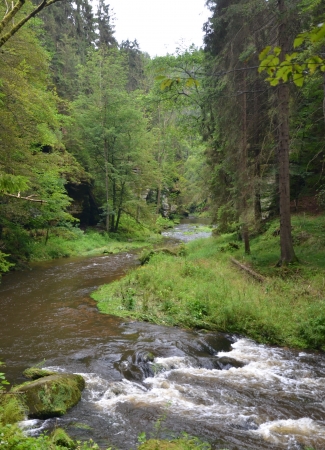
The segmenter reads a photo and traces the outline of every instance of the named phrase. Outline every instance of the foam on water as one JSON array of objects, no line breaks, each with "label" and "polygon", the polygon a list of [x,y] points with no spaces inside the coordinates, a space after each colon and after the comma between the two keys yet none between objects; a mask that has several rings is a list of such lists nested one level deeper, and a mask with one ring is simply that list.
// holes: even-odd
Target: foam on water
[{"label": "foam on water", "polygon": [[[149,407],[164,408],[169,404],[168,413],[199,423],[219,429],[228,426],[240,429],[254,437],[260,437],[271,445],[275,444],[282,448],[293,449],[302,446],[313,446],[318,449],[325,448],[325,424],[311,415],[306,418],[282,406],[288,404],[303,405],[317,404],[318,411],[325,410],[324,394],[325,390],[325,367],[320,364],[321,376],[314,374],[312,366],[308,364],[309,355],[305,353],[295,354],[287,350],[259,345],[247,339],[240,339],[232,345],[231,352],[219,352],[212,356],[216,361],[223,358],[241,363],[243,367],[232,367],[228,370],[210,369],[199,366],[199,362],[194,358],[186,356],[156,357],[153,362],[148,362],[154,375],[139,382],[123,379],[118,381],[108,380],[95,373],[79,373],[86,379],[86,387],[82,397],[82,402],[88,402],[94,406],[97,414],[103,418],[109,417],[115,427],[119,428],[118,424],[126,424],[127,418],[120,414],[118,407],[124,404],[136,409]],[[25,421],[20,425],[31,434],[37,434],[46,427],[46,421]],[[52,370],[63,371],[58,367],[47,367]],[[274,411],[268,405],[273,402]]]},{"label": "foam on water", "polygon": [[53,421],[53,419],[44,420],[36,419],[27,419],[22,421],[21,420],[18,424],[18,425],[23,431],[26,436],[38,436],[43,432],[49,427],[49,423]]},{"label": "foam on water", "polygon": [[248,432],[260,436],[267,441],[284,445],[294,442],[310,443],[316,439],[317,443],[323,442],[325,447],[325,425],[309,418],[292,419],[289,412],[286,420],[270,420],[266,413],[260,414],[258,405],[251,401],[247,401],[248,393],[257,392],[280,398],[296,398],[306,396],[312,396],[317,399],[318,395],[324,392],[325,378],[313,377],[310,368],[281,349],[258,345],[248,339],[241,339],[233,344],[231,352],[218,352],[216,358],[228,357],[245,364],[244,366],[227,370],[208,369],[195,366],[193,358],[176,356],[164,358],[156,358],[151,365],[156,372],[154,376],[147,378],[140,384],[125,380],[107,383],[95,375],[83,374],[87,379],[87,389],[93,393],[89,396],[104,413],[113,414],[119,404],[128,403],[135,407],[168,405],[174,414],[211,424],[218,422],[237,424],[253,424]]},{"label": "foam on water", "polygon": [[295,441],[301,444],[310,444],[310,439],[313,442],[322,441],[325,447],[325,426],[320,424],[319,424],[310,418],[303,418],[296,420],[291,419],[268,422],[261,424],[257,430],[251,432],[260,435],[266,440],[273,443],[285,445],[291,443],[294,437]]}]

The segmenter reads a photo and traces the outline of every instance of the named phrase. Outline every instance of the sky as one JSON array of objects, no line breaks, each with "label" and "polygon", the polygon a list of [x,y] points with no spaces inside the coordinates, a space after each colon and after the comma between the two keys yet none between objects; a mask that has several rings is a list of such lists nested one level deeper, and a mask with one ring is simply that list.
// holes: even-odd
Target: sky
[{"label": "sky", "polygon": [[115,37],[119,43],[123,40],[137,40],[140,46],[141,51],[149,53],[151,57],[175,53],[177,47],[183,48],[187,48],[193,43],[199,47],[203,45],[203,33],[202,28],[209,16],[209,12],[205,6],[205,0],[106,0],[114,14]]}]

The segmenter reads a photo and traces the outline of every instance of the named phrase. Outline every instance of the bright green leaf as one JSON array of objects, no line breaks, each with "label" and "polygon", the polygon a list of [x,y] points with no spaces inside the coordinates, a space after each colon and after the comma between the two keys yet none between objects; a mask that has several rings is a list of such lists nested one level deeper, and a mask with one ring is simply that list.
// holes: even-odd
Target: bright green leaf
[{"label": "bright green leaf", "polygon": [[294,73],[293,76],[293,81],[296,86],[301,87],[302,87],[304,82],[304,78],[302,74],[298,73]]},{"label": "bright green leaf", "polygon": [[268,78],[267,80],[270,84],[272,86],[276,86],[278,85],[280,80],[277,78]]},{"label": "bright green leaf", "polygon": [[302,44],[305,40],[305,37],[301,34],[299,34],[295,39],[293,44],[294,48],[296,48],[302,45]]},{"label": "bright green leaf", "polygon": [[262,61],[264,60],[266,56],[269,52],[271,48],[271,46],[266,46],[268,47],[265,47],[259,55],[259,60]]},{"label": "bright green leaf", "polygon": [[281,48],[279,47],[275,47],[273,51],[274,53],[274,55],[279,56],[281,52]]}]

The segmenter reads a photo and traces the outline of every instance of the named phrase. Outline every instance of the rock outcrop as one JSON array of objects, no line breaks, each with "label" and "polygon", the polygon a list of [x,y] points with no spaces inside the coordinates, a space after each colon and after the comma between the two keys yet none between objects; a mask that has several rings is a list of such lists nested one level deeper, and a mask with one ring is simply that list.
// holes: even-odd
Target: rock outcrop
[{"label": "rock outcrop", "polygon": [[79,402],[81,397],[81,393],[85,386],[85,382],[82,376],[74,374],[59,373],[57,374],[43,377],[33,381],[24,383],[13,388],[11,392],[17,394],[22,402],[26,407],[29,418],[36,418],[43,419],[60,416],[64,415],[68,410]]}]

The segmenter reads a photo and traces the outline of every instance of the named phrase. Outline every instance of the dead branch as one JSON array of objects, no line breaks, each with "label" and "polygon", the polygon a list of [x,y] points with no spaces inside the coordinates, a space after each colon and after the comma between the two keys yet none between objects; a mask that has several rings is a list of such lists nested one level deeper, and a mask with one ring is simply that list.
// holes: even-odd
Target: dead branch
[{"label": "dead branch", "polygon": [[241,263],[237,260],[234,258],[230,258],[231,262],[246,272],[253,277],[258,281],[262,283],[266,281],[266,279],[261,275],[254,271],[250,268]]},{"label": "dead branch", "polygon": [[34,195],[32,195],[25,197],[19,195],[21,194],[16,195],[7,193],[2,193],[2,195],[4,195],[16,198],[21,199],[28,201],[42,203],[47,203],[47,201],[40,199],[33,199]]}]

